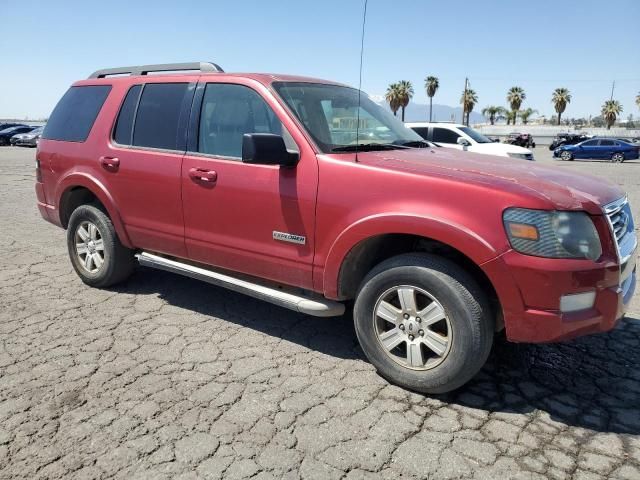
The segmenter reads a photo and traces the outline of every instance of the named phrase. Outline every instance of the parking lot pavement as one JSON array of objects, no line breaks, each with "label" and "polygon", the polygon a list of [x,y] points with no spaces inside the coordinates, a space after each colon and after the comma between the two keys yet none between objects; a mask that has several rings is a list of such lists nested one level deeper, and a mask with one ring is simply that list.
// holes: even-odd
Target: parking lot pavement
[{"label": "parking lot pavement", "polygon": [[[387,384],[362,357],[349,316],[336,319],[310,318],[205,284],[153,270],[139,270],[129,282],[110,291],[87,288],[74,273],[67,258],[64,232],[40,219],[33,190],[34,149],[0,148],[0,478],[277,478],[557,478],[640,478],[640,303],[637,294],[627,320],[612,332],[557,345],[531,346],[498,342],[486,367],[468,386],[449,396],[425,397]],[[567,162],[560,167],[593,173],[621,184],[629,191],[636,218],[640,218],[640,161],[622,164]],[[550,163],[548,150],[537,149],[537,158]]]}]

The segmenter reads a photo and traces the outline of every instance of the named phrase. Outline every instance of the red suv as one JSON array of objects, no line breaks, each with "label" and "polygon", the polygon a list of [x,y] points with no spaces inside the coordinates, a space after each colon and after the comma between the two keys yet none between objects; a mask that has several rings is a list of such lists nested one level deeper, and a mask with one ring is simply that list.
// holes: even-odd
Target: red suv
[{"label": "red suv", "polygon": [[490,351],[495,331],[506,330],[506,338],[515,342],[549,342],[612,329],[624,313],[635,288],[636,234],[625,192],[603,180],[552,167],[433,147],[358,90],[328,81],[285,75],[225,73],[214,63],[145,66],[104,70],[72,85],[49,117],[37,154],[37,200],[42,217],[67,230],[68,251],[75,270],[86,284],[103,289],[128,278],[137,263],[208,281],[316,317],[341,315],[353,299],[355,328],[364,353],[383,376],[400,385],[423,392],[442,393],[463,385],[482,367]]}]

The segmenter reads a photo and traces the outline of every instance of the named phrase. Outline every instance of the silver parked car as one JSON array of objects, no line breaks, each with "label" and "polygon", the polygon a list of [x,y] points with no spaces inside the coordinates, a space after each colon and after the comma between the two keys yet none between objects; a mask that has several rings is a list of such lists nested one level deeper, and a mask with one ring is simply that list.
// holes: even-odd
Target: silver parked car
[{"label": "silver parked car", "polygon": [[40,126],[29,132],[25,133],[17,134],[11,137],[10,144],[16,146],[21,146],[36,147],[37,143],[41,136],[45,126]]}]

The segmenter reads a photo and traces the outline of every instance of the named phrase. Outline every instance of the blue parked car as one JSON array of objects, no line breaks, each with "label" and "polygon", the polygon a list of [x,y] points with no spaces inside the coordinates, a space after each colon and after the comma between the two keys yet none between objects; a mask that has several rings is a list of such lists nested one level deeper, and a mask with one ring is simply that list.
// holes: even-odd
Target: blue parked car
[{"label": "blue parked car", "polygon": [[602,159],[617,162],[622,162],[626,160],[638,159],[640,155],[640,146],[629,143],[618,139],[604,138],[593,138],[574,145],[562,145],[554,150],[553,156],[562,160],[587,159]]}]

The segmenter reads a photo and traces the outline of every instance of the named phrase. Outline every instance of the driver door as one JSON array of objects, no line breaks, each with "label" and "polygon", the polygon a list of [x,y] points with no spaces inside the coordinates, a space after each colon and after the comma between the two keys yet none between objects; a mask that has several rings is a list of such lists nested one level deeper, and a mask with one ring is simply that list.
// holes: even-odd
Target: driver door
[{"label": "driver door", "polygon": [[[314,246],[315,206],[318,181],[315,153],[301,139],[300,133],[295,130],[296,140],[290,133],[295,127],[282,108],[263,86],[235,83],[207,82],[198,86],[191,120],[189,148],[182,165],[182,193],[185,228],[185,240],[188,257],[192,260],[290,285],[311,289]],[[244,133],[273,133],[283,136],[288,149],[299,150],[300,160],[295,168],[282,168],[277,165],[246,164],[242,162],[242,141]]]}]

